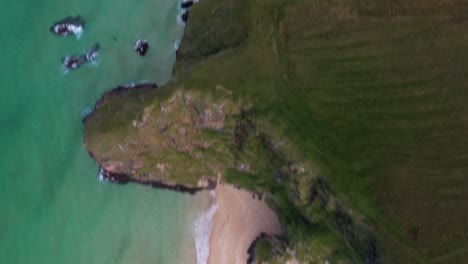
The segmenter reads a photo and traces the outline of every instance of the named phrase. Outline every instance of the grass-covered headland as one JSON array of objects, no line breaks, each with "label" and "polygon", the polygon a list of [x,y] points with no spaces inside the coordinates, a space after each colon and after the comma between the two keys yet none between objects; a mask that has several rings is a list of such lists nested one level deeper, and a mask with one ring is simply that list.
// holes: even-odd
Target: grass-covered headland
[{"label": "grass-covered headland", "polygon": [[193,188],[208,188],[218,179],[236,184],[264,196],[280,218],[286,234],[284,238],[262,237],[251,247],[252,261],[274,263],[295,259],[302,263],[365,263],[462,263],[468,256],[468,5],[465,1],[305,0],[201,0],[192,8],[174,71],[174,79],[163,87],[120,91],[105,95],[85,124],[85,146],[106,171],[125,175],[137,182]]}]

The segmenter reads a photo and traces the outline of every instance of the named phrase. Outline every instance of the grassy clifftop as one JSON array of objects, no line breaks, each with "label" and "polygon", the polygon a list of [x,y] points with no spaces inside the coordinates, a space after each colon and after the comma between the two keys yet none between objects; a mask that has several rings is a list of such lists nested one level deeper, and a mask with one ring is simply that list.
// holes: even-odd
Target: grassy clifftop
[{"label": "grassy clifftop", "polygon": [[[175,68],[174,81],[153,92],[132,92],[132,96],[110,98],[118,111],[98,110],[85,129],[85,142],[98,159],[114,162],[143,161],[137,168],[146,176],[162,170],[160,159],[179,161],[181,171],[194,171],[182,177],[155,176],[172,183],[197,184],[201,176],[217,177],[219,171],[224,179],[260,193],[266,193],[290,230],[290,249],[297,249],[296,257],[305,260],[317,252],[326,252],[314,261],[339,259],[360,262],[378,251],[374,239],[379,240],[388,258],[398,263],[436,262],[451,263],[461,262],[467,257],[468,227],[468,177],[468,105],[468,45],[466,33],[468,29],[468,5],[461,1],[442,1],[288,0],[202,0],[192,9]],[[173,145],[167,144],[167,150],[176,150],[161,155],[161,142],[168,139],[157,136],[156,114],[176,93],[190,93],[210,108],[226,99],[233,108],[225,115],[223,129],[204,129],[195,123],[196,138],[177,137]],[[236,126],[242,124],[241,105],[250,110],[254,125],[236,131],[249,134],[241,151],[235,143]],[[214,169],[191,154],[181,154],[179,147],[190,146],[208,156],[202,160],[216,161],[224,166]],[[213,140],[215,148],[211,154],[203,153],[203,140]],[[118,152],[119,146],[133,140],[128,152]],[[181,106],[172,117],[182,121]],[[291,252],[286,249],[278,259],[291,257]],[[259,243],[264,250],[272,243]],[[199,119],[193,112],[189,116]]]},{"label": "grassy clifftop", "polygon": [[169,97],[155,96],[158,92],[148,87],[142,89],[134,89],[112,92],[103,98],[94,113],[86,120],[85,139],[85,145],[106,172],[131,175],[132,180],[139,182],[159,182],[171,186],[179,184],[192,188],[206,187],[207,180],[212,179],[216,180],[218,174],[223,173],[226,166],[233,166],[234,159],[229,150],[229,133],[235,125],[233,117],[239,114],[239,107],[232,100],[222,99],[220,94],[216,100],[206,96],[202,96],[195,92],[187,92],[180,89],[176,91]]}]

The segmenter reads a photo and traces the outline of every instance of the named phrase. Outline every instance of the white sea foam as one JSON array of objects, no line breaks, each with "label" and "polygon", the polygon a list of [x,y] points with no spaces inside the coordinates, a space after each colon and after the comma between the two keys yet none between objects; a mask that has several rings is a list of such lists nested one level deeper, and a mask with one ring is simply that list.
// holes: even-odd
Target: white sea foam
[{"label": "white sea foam", "polygon": [[182,13],[179,13],[177,17],[177,21],[180,25],[185,26],[185,21],[184,23],[181,17]]},{"label": "white sea foam", "polygon": [[65,67],[63,65],[60,67],[60,71],[61,71],[63,75],[65,75],[69,73],[69,70]]},{"label": "white sea foam", "polygon": [[100,166],[99,170],[99,174],[98,177],[99,181],[104,181],[104,177],[103,173],[105,172],[103,170]]},{"label": "white sea foam", "polygon": [[197,264],[206,264],[208,259],[209,253],[209,240],[213,223],[212,222],[212,218],[218,208],[218,204],[215,203],[206,211],[200,214],[196,219],[194,223],[193,228],[196,250],[197,260]]},{"label": "white sea foam", "polygon": [[94,59],[90,61],[90,65],[94,67],[98,67],[99,63],[97,59],[95,57]]},{"label": "white sea foam", "polygon": [[[184,26],[187,24],[183,21],[182,17],[184,13],[189,11],[192,8],[190,7],[186,8],[182,8],[181,5],[183,3],[185,3],[189,1],[190,0],[183,0],[178,2],[178,12],[177,19],[178,23]],[[193,4],[195,4],[199,2],[199,0],[193,0]]]},{"label": "white sea foam", "polygon": [[180,45],[180,41],[178,40],[177,39],[174,43],[174,49],[177,50],[179,49]]},{"label": "white sea foam", "polygon": [[83,32],[83,27],[81,25],[77,26],[73,25],[68,25],[68,28],[76,37],[78,39],[80,38]]},{"label": "white sea foam", "polygon": [[91,107],[87,107],[83,109],[81,115],[82,118],[86,118],[92,111],[92,108]]},{"label": "white sea foam", "polygon": [[142,80],[142,81],[135,82],[131,82],[123,85],[122,86],[126,88],[134,88],[139,85],[146,85],[144,84],[150,85],[153,83],[151,82],[146,80]]}]

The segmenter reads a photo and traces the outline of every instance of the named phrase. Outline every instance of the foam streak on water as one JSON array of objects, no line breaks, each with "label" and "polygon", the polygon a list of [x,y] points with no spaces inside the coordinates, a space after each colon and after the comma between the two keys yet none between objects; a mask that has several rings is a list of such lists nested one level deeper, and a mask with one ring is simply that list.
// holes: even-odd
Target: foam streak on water
[{"label": "foam streak on water", "polygon": [[194,231],[194,235],[196,250],[197,260],[197,264],[206,264],[208,259],[209,253],[209,241],[212,228],[213,224],[212,218],[218,208],[218,204],[215,203],[205,212],[199,215],[195,221],[193,229]]}]

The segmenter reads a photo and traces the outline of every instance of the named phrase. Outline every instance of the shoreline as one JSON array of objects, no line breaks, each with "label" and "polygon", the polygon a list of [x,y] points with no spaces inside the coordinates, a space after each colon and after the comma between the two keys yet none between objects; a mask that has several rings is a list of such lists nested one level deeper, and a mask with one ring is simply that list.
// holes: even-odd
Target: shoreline
[{"label": "shoreline", "polygon": [[119,85],[109,91],[105,92],[104,93],[95,103],[93,107],[86,115],[82,117],[82,122],[84,126],[88,120],[88,119],[92,118],[95,113],[105,102],[107,98],[113,95],[116,95],[123,94],[129,91],[136,90],[153,90],[158,89],[158,85],[152,82],[142,81],[142,82]]},{"label": "shoreline", "polygon": [[[99,178],[101,180],[108,181],[113,183],[122,184],[126,184],[131,182],[152,187],[152,188],[172,190],[182,193],[187,193],[193,195],[200,191],[205,190],[213,190],[216,186],[216,182],[207,178],[205,186],[194,187],[190,187],[182,184],[170,184],[163,181],[151,180],[145,181],[137,179],[128,174],[119,172],[115,172],[108,170],[104,168],[98,163],[100,167]],[[97,160],[94,155],[91,151],[87,150],[88,154],[97,162]]]},{"label": "shoreline", "polygon": [[255,199],[253,194],[245,190],[236,188],[228,184],[219,183],[214,190],[215,196],[215,203],[217,207],[212,219],[212,226],[209,238],[209,252],[207,264],[245,264],[249,258],[248,249],[257,238],[263,234],[277,236],[282,234],[280,222],[276,214],[272,209],[268,207],[264,200]]}]

